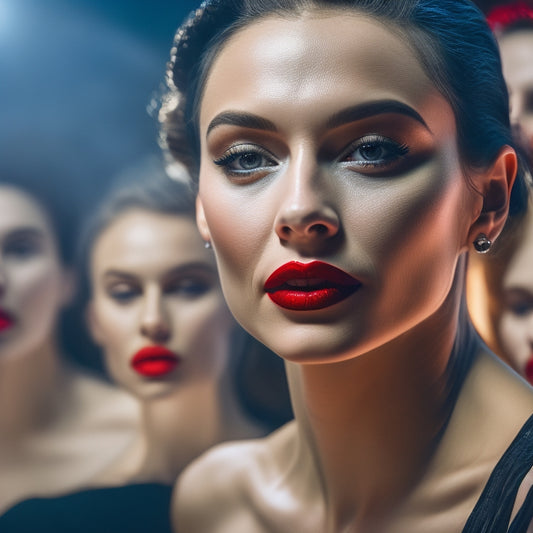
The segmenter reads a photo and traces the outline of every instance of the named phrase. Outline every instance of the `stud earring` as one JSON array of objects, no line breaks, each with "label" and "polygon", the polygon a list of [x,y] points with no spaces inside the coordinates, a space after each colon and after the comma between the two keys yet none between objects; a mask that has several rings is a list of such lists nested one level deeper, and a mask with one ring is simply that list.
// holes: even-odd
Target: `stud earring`
[{"label": "stud earring", "polygon": [[211,249],[212,247],[211,242],[209,241],[205,241],[204,244],[205,249]]},{"label": "stud earring", "polygon": [[478,236],[473,243],[475,250],[479,253],[483,254],[488,252],[492,245],[492,241],[488,239],[486,235],[482,233],[478,235]]}]

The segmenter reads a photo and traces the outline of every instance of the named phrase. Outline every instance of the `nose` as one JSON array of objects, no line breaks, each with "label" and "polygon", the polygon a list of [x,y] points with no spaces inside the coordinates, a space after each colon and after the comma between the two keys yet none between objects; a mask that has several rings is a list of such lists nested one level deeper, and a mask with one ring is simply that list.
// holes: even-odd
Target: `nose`
[{"label": "nose", "polygon": [[282,202],[275,220],[275,230],[283,245],[308,246],[322,245],[339,235],[341,227],[340,219],[334,204],[328,201],[328,188],[316,165],[301,157],[299,161],[295,162],[294,167],[287,170]]},{"label": "nose", "polygon": [[140,329],[141,335],[156,343],[165,343],[170,337],[171,331],[169,322],[167,318],[164,306],[163,296],[159,288],[152,287],[147,289],[144,301],[140,323]]}]

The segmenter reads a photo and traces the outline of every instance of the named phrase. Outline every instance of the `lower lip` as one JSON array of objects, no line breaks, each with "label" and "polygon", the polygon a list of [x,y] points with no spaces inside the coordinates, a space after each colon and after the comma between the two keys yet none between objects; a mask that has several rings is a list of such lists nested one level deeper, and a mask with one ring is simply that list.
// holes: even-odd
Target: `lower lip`
[{"label": "lower lip", "polygon": [[533,356],[526,365],[525,370],[525,375],[529,383],[533,385]]},{"label": "lower lip", "polygon": [[317,310],[329,307],[338,303],[352,295],[360,285],[355,285],[348,287],[330,287],[308,291],[304,291],[293,288],[285,289],[281,289],[273,292],[267,294],[273,302],[282,308],[301,311],[306,310]]},{"label": "lower lip", "polygon": [[160,350],[142,349],[134,357],[131,363],[132,368],[139,374],[145,377],[156,378],[164,376],[170,373],[175,369],[179,362],[179,358],[171,352],[166,350]]}]

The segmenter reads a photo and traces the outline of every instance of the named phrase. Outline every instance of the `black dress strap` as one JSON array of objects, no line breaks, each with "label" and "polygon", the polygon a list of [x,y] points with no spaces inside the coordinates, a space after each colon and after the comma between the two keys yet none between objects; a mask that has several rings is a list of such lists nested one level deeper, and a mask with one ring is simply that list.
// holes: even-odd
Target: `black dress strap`
[{"label": "black dress strap", "polygon": [[526,500],[509,530],[509,523],[518,490],[524,478],[533,466],[533,414],[526,422],[494,468],[480,497],[466,523],[462,533],[525,533],[533,515],[533,497],[530,491]]}]

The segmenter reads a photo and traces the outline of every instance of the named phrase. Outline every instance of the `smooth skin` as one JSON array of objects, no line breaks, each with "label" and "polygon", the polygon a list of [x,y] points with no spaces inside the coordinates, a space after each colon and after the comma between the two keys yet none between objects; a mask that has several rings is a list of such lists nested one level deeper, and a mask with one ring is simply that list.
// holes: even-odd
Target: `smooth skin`
[{"label": "smooth skin", "polygon": [[[517,168],[514,151],[504,147],[491,168],[465,177],[458,156],[455,120],[451,108],[429,80],[409,46],[382,23],[344,10],[313,10],[291,18],[266,17],[237,32],[220,51],[208,75],[200,110],[201,158],[198,221],[203,237],[212,241],[228,306],[242,325],[286,360],[296,420],[264,440],[215,448],[187,470],[177,484],[173,522],[179,532],[313,532],[448,533],[461,530],[497,460],[533,410],[533,393],[481,347],[455,405],[448,391],[457,376],[448,370],[463,287],[464,255],[480,231],[495,240],[505,222],[508,195]],[[266,279],[278,266],[290,261],[325,260],[361,281],[361,288],[342,302],[318,311],[290,311],[276,306],[262,288]],[[438,437],[451,415],[445,434]]]}]

